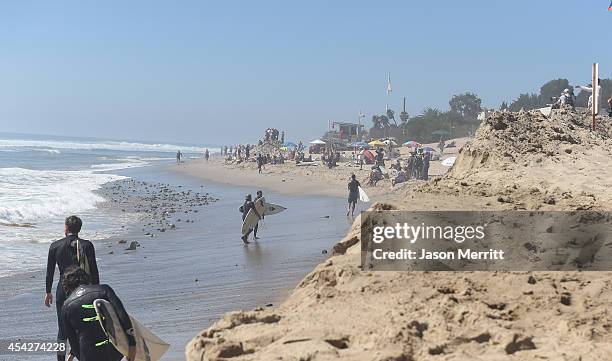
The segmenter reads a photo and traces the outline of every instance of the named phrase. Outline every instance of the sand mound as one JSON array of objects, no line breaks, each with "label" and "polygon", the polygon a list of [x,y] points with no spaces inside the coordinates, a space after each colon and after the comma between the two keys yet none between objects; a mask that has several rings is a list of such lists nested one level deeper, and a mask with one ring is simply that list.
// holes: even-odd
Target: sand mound
[{"label": "sand mound", "polygon": [[473,139],[463,147],[452,169],[446,176],[423,187],[424,192],[444,192],[458,194],[469,194],[488,197],[495,197],[498,202],[507,203],[518,209],[538,209],[552,205],[559,209],[588,209],[602,207],[611,199],[605,188],[609,187],[612,141],[612,123],[609,117],[597,117],[598,126],[595,131],[590,131],[591,119],[587,114],[568,109],[552,110],[550,117],[546,117],[538,111],[521,112],[517,113],[503,112],[492,113],[480,126]]}]

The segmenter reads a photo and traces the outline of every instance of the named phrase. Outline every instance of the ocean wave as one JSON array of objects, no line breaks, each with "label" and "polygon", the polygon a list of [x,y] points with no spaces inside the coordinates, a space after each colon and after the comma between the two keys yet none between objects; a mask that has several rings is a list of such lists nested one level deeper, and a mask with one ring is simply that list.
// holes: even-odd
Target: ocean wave
[{"label": "ocean wave", "polygon": [[32,170],[20,168],[0,168],[0,222],[7,224],[35,224],[40,221],[59,217],[94,209],[97,203],[105,200],[95,192],[105,183],[127,177],[90,171],[64,171]]},{"label": "ocean wave", "polygon": [[31,148],[87,150],[106,150],[129,151],[152,152],[157,152],[174,153],[180,150],[185,153],[203,153],[206,147],[185,146],[170,144],[161,144],[130,142],[107,141],[93,142],[89,142],[50,140],[28,140],[6,139],[0,139],[0,149],[5,148],[15,148],[26,147]]},{"label": "ocean wave", "polygon": [[108,171],[126,169],[131,168],[142,167],[147,165],[150,164],[146,162],[134,161],[135,162],[117,163],[100,164],[92,165],[91,168],[93,169],[97,172],[101,172]]}]

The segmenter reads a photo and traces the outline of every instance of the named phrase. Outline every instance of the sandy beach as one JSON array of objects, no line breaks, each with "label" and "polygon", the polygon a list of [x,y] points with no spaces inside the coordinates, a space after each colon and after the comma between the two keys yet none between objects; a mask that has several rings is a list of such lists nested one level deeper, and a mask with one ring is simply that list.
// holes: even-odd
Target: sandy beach
[{"label": "sandy beach", "polygon": [[[284,194],[303,195],[320,195],[346,198],[348,194],[347,185],[352,173],[356,176],[372,200],[383,200],[393,198],[393,194],[415,187],[425,182],[414,180],[399,184],[394,188],[389,179],[382,179],[375,188],[366,185],[371,165],[364,164],[362,168],[353,161],[341,161],[338,166],[330,169],[319,161],[297,165],[291,161],[281,164],[267,164],[260,175],[257,170],[257,164],[253,161],[237,163],[228,161],[220,156],[212,156],[209,161],[202,159],[192,159],[179,166],[172,166],[168,169],[202,179],[209,180],[224,184],[263,188]],[[457,156],[459,149],[468,141],[467,137],[455,140],[456,146],[445,149],[442,159]],[[438,160],[431,162],[429,175],[433,177],[444,175],[449,169]],[[400,156],[405,159],[411,151],[410,147],[395,148],[400,151]],[[423,146],[438,147],[434,144],[424,144]],[[344,152],[346,157],[350,157],[350,152]],[[315,154],[314,158],[319,158],[321,154]],[[391,165],[392,161],[387,161],[387,166]]]},{"label": "sandy beach", "polygon": [[[135,223],[117,223],[116,227],[124,230],[123,235],[94,242],[102,282],[111,285],[123,301],[128,311],[172,346],[162,360],[184,360],[184,345],[204,327],[211,324],[225,313],[237,308],[250,309],[256,307],[268,308],[281,302],[299,280],[330,253],[335,240],[343,236],[350,225],[344,216],[345,205],[336,198],[316,196],[294,196],[272,192],[265,192],[269,199],[289,207],[282,215],[268,217],[260,229],[260,240],[246,247],[241,243],[239,230],[240,214],[237,209],[246,194],[254,189],[207,182],[160,168],[144,167],[122,172],[131,179],[108,184],[104,192],[109,204],[100,206],[114,209],[119,215],[127,213],[139,221]],[[21,341],[54,341],[56,329],[55,307],[48,309],[43,305],[44,285],[44,270],[0,278],[0,315],[3,325],[0,329],[0,342],[17,339]],[[48,360],[49,354],[0,354],[1,360]],[[90,238],[86,218],[82,238]],[[132,241],[138,242],[137,250],[126,250]],[[174,213],[163,216],[163,212],[173,209]]]},{"label": "sandy beach", "polygon": [[[532,360],[536,359],[565,360],[606,360],[612,351],[612,280],[612,272],[365,272],[360,269],[360,224],[357,218],[350,231],[334,248],[334,254],[303,279],[286,301],[276,308],[231,312],[194,338],[186,349],[187,360],[335,360],[339,359],[354,360]],[[451,172],[427,183],[411,181],[412,187],[396,188],[391,194],[386,186],[370,193],[380,197],[374,209],[431,210],[610,210],[611,189],[609,160],[612,142],[610,133],[606,130],[590,133],[587,116],[560,109],[547,119],[537,111],[526,113],[495,113],[484,122],[473,139],[463,147]],[[326,174],[322,169],[311,178],[324,180],[334,188],[341,188],[343,176]],[[303,170],[282,169],[282,178],[304,177]],[[193,174],[210,177],[202,163],[194,163]],[[321,188],[321,183],[296,188],[301,191]],[[601,118],[602,129],[610,129],[608,120]]]}]

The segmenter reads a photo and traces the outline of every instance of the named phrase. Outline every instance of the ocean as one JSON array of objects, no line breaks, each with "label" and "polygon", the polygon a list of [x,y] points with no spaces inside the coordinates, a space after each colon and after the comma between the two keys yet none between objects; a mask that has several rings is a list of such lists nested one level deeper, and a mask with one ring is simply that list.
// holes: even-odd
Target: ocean
[{"label": "ocean", "polygon": [[[3,259],[0,263],[0,277],[45,266],[48,243],[63,237],[63,220],[70,214],[79,214],[87,223],[82,236],[94,240],[116,235],[122,230],[116,228],[117,217],[128,217],[120,214],[109,214],[113,209],[98,209],[97,205],[105,200],[97,191],[106,183],[126,178],[120,171],[131,168],[168,164],[175,162],[176,151],[181,150],[186,157],[202,156],[205,147],[195,145],[154,143],[26,135],[0,134],[0,253]],[[215,148],[209,147],[210,152],[217,152]],[[123,219],[122,223],[129,223],[129,219]]]}]

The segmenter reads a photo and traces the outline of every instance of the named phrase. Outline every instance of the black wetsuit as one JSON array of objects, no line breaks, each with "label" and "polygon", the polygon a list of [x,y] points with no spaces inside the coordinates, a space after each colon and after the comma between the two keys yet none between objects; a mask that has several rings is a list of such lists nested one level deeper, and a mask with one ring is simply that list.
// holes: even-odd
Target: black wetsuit
[{"label": "black wetsuit", "polygon": [[[66,269],[72,266],[79,266],[76,253],[76,241],[78,237],[75,235],[69,235],[65,238],[54,242],[50,245],[48,257],[46,277],[46,293],[51,293],[56,263],[59,269],[60,277],[56,290],[55,301],[58,319],[58,342],[64,342],[66,337],[63,331],[61,316],[61,310],[65,300],[66,296],[61,286],[63,275]],[[79,239],[79,245],[82,255],[87,258],[90,272],[90,283],[95,284],[99,284],[99,277],[93,244],[87,240]],[[60,355],[65,353],[57,353]]]},{"label": "black wetsuit", "polygon": [[360,183],[356,179],[352,179],[348,184],[349,194],[348,199],[348,203],[356,203],[358,198],[359,198],[359,189]]},{"label": "black wetsuit", "polygon": [[[252,201],[246,201],[246,199],[242,207],[242,220],[244,221],[246,218],[248,214],[248,213],[251,209],[255,210],[255,203]],[[243,237],[247,238],[254,229],[250,229]]]},{"label": "black wetsuit", "polygon": [[123,355],[116,350],[112,344],[108,342],[108,338],[102,329],[95,310],[92,305],[96,299],[103,299],[111,303],[118,317],[122,328],[126,333],[129,345],[135,346],[131,321],[121,302],[109,285],[81,285],[70,294],[62,309],[62,319],[71,349],[70,353],[80,361],[117,361],[122,359]]}]

